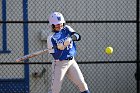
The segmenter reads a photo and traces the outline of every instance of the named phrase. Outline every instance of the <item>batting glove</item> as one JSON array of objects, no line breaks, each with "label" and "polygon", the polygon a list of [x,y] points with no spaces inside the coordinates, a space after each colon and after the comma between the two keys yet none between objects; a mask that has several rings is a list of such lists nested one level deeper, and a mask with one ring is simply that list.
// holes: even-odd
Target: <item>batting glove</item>
[{"label": "batting glove", "polygon": [[65,45],[64,47],[63,43],[59,43],[58,45],[57,43],[57,48],[61,50],[64,50],[65,49]]},{"label": "batting glove", "polygon": [[70,45],[71,41],[72,41],[71,37],[68,37],[64,42],[64,46],[66,46]]}]

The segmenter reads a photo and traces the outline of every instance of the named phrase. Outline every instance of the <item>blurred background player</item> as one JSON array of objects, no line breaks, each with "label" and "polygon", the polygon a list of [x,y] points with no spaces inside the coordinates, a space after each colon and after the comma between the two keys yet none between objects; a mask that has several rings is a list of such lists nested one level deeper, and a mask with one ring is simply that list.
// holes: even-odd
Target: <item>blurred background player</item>
[{"label": "blurred background player", "polygon": [[65,25],[65,21],[63,15],[61,13],[57,12],[53,12],[50,16],[49,19],[49,23],[52,27],[52,31],[48,37],[47,39],[47,43],[49,51],[49,53],[53,55],[54,61],[52,63],[52,78],[51,87],[51,91],[48,92],[51,93],[60,93],[61,88],[63,80],[65,75],[67,75],[67,76],[70,80],[74,82],[74,83],[79,89],[81,93],[90,93],[86,83],[77,63],[74,58],[76,54],[76,46],[74,41],[79,41],[81,38],[81,36],[70,27],[71,26]]}]

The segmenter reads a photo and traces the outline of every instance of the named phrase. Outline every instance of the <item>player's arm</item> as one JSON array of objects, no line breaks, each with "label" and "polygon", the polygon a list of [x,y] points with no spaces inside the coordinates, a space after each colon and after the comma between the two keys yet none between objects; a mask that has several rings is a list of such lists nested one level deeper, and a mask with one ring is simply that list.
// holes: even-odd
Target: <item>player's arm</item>
[{"label": "player's arm", "polygon": [[62,43],[56,43],[56,41],[51,37],[53,36],[49,36],[47,40],[47,43],[50,55],[51,54],[57,54],[59,50],[60,53],[59,49],[60,50],[64,50],[67,46],[66,46]]},{"label": "player's arm", "polygon": [[55,53],[55,46],[53,42],[52,41],[52,35],[50,34],[47,39],[47,47],[49,50],[50,55],[51,53]]},{"label": "player's arm", "polygon": [[69,29],[67,30],[66,30],[68,34],[68,38],[65,40],[64,45],[66,46],[70,45],[71,41],[77,41],[81,40],[81,38],[80,34],[74,31],[71,27],[66,25],[66,29]]},{"label": "player's arm", "polygon": [[80,41],[81,39],[81,35],[79,33],[75,32],[76,31],[69,26],[67,24],[66,27],[67,28],[69,32],[68,32],[73,41]]},{"label": "player's arm", "polygon": [[51,37],[53,36],[48,36],[47,41],[47,46],[49,50],[49,52],[54,58],[55,59],[59,59],[60,55],[62,51],[61,51],[63,47],[56,44],[55,40]]},{"label": "player's arm", "polygon": [[72,33],[72,35],[65,40],[64,43],[64,48],[71,44],[72,41],[80,41],[81,40],[81,36],[77,33]]},{"label": "player's arm", "polygon": [[72,32],[71,35],[72,40],[75,41],[80,41],[81,39],[81,35],[80,34],[76,32]]}]

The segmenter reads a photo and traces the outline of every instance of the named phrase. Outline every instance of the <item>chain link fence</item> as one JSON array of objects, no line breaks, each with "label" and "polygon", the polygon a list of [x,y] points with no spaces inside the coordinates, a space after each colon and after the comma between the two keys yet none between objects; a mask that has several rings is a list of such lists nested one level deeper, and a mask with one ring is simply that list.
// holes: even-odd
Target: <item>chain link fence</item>
[{"label": "chain link fence", "polygon": [[[57,11],[61,12],[64,16],[67,23],[66,24],[71,26],[76,32],[80,33],[82,38],[80,42],[76,42],[77,48],[77,54],[76,59],[88,85],[91,93],[139,93],[138,87],[139,85],[135,78],[136,69],[138,68],[139,57],[139,11],[138,0],[1,0],[0,3],[0,93],[47,93],[50,88],[51,78],[51,63],[53,59],[51,55],[47,53],[27,60],[22,63],[16,63],[15,60],[20,57],[46,48],[47,46],[47,36],[52,31],[48,23],[48,17],[52,11]],[[62,86],[61,93],[79,93],[78,89],[66,76]],[[112,46],[114,50],[112,55],[107,55],[105,52],[105,47]]]}]

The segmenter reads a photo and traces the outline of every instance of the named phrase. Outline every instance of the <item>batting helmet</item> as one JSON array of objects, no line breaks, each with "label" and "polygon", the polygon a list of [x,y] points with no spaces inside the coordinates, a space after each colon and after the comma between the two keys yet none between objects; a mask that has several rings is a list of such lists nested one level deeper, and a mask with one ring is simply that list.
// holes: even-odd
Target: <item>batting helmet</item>
[{"label": "batting helmet", "polygon": [[63,15],[59,12],[54,12],[50,15],[49,20],[50,25],[54,25],[58,24],[65,23],[65,21]]}]

